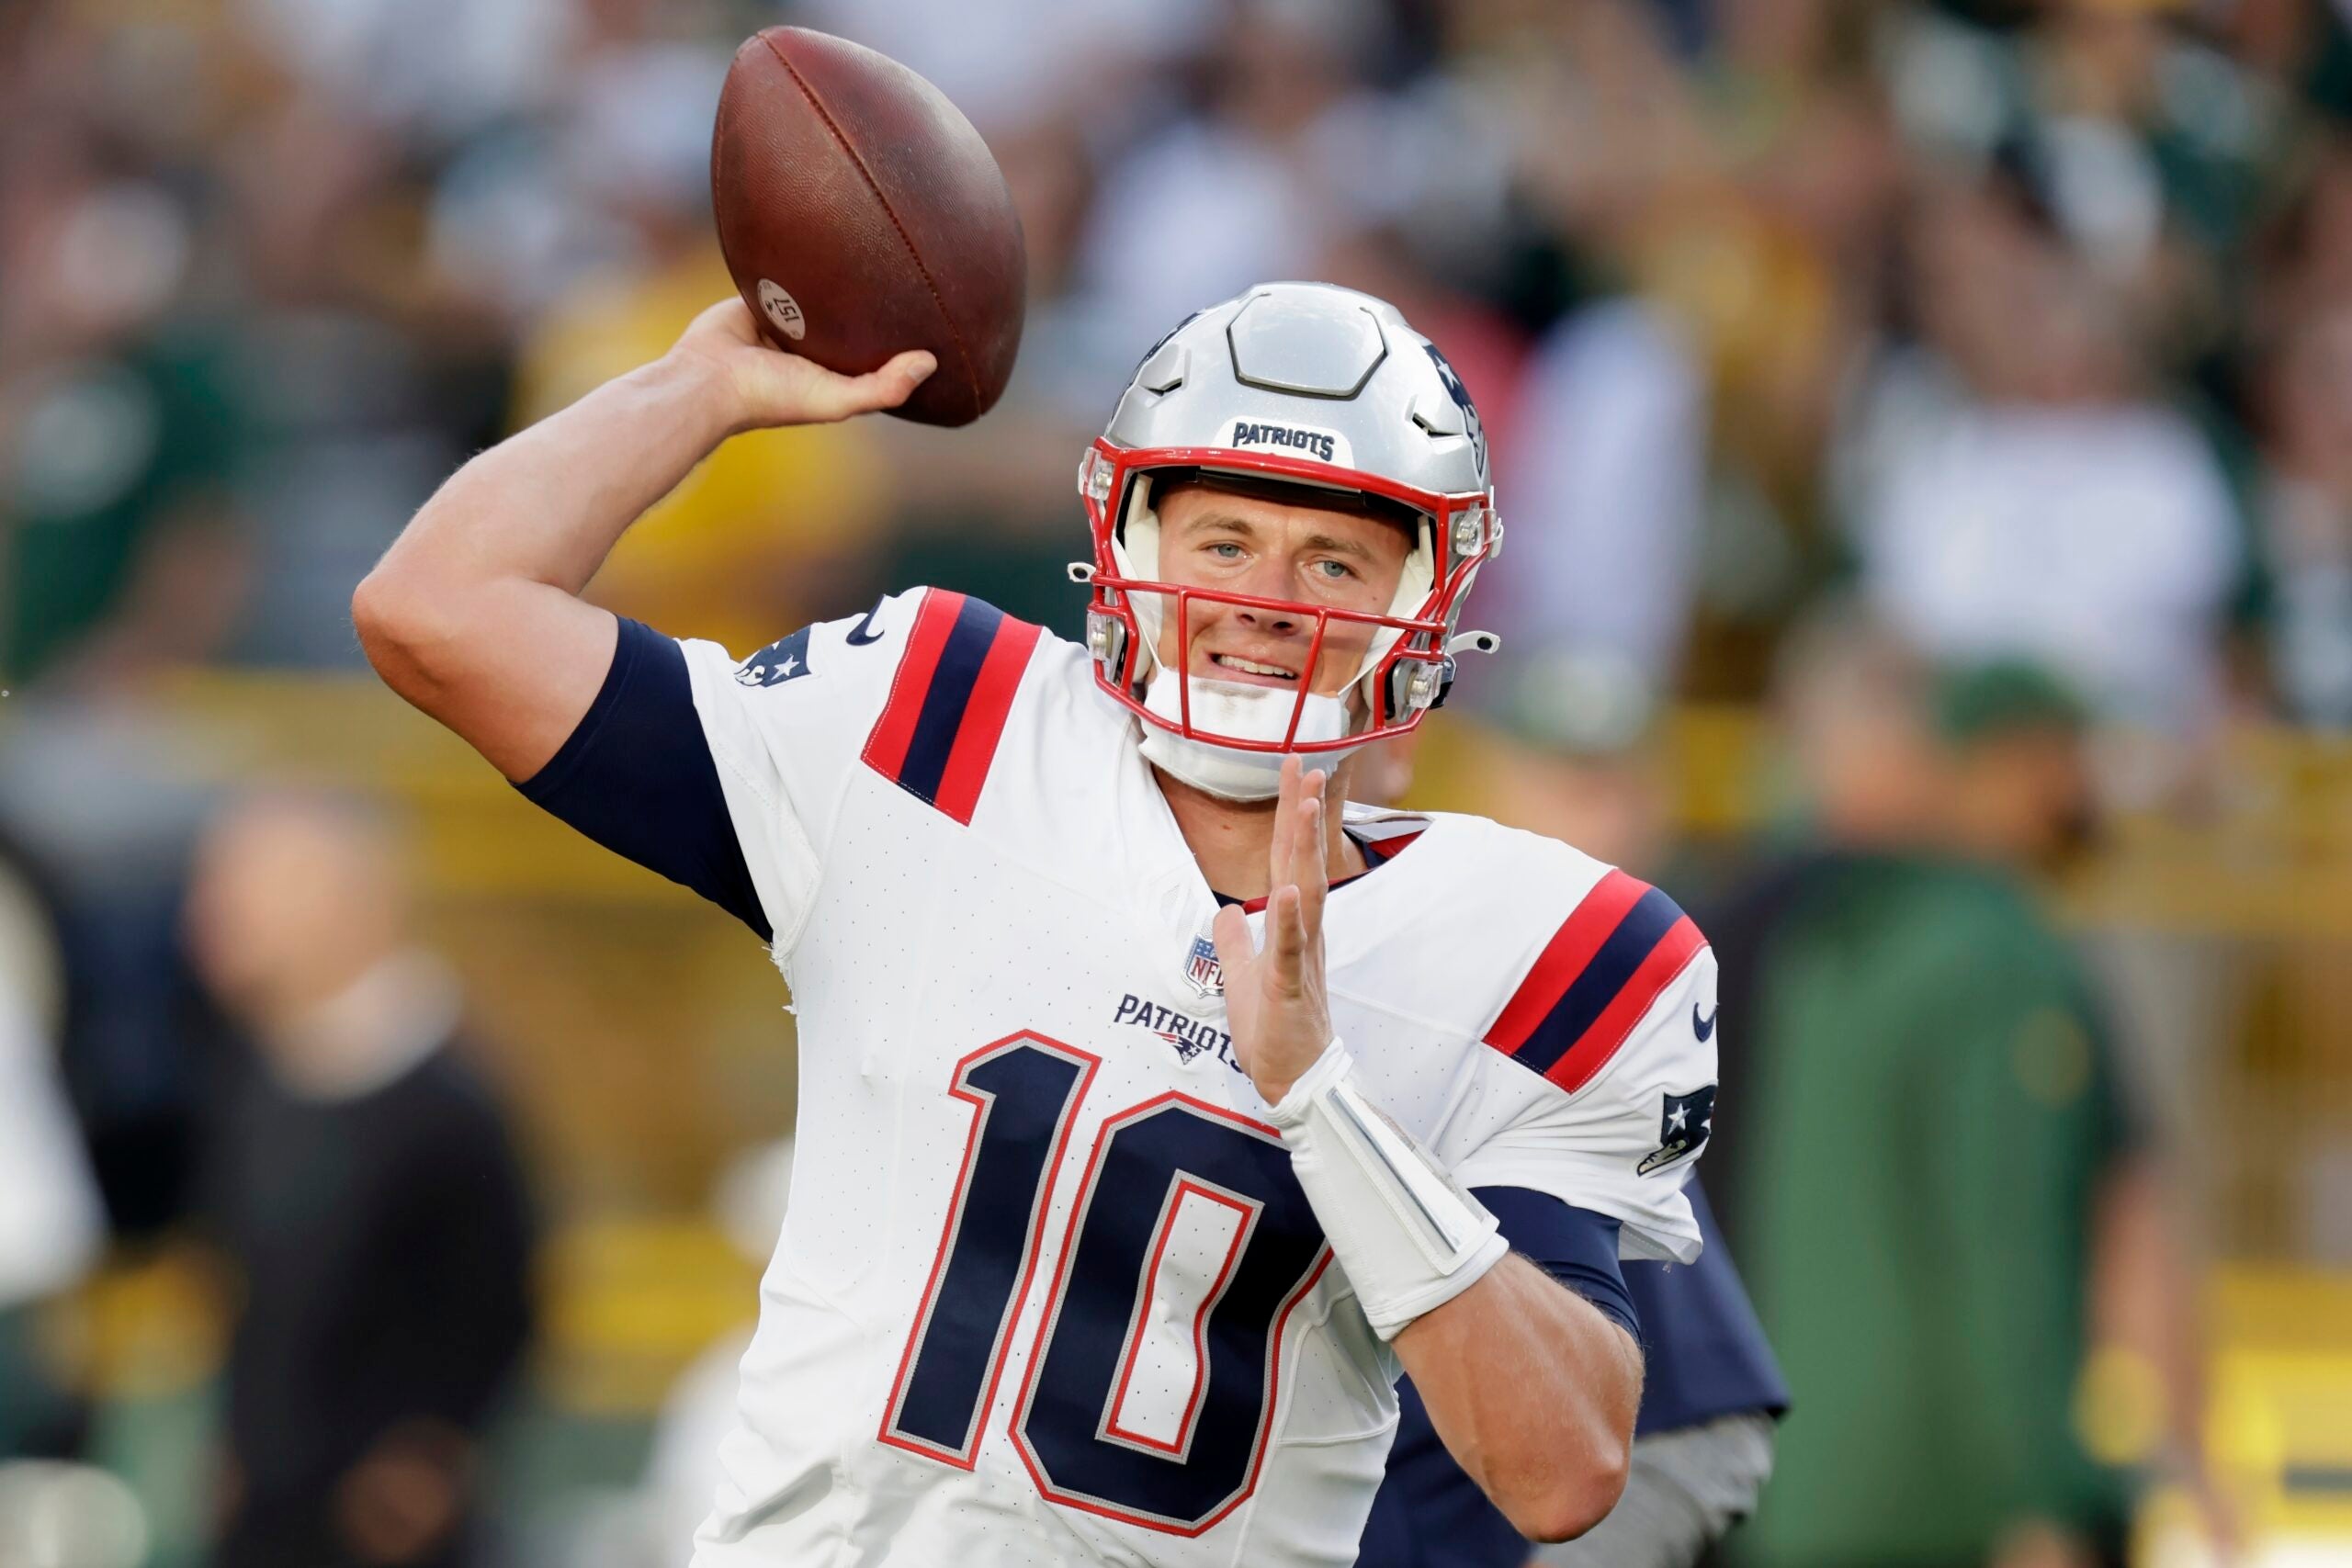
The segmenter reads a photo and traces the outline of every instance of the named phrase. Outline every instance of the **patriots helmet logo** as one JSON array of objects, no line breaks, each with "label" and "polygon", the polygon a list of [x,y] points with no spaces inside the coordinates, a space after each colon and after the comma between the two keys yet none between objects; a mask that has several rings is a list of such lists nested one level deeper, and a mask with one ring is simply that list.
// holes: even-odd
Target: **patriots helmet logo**
[{"label": "patriots helmet logo", "polygon": [[744,661],[736,671],[735,679],[741,684],[751,687],[771,687],[808,673],[808,654],[809,629],[805,627],[768,646]]},{"label": "patriots helmet logo", "polygon": [[1203,997],[1221,995],[1224,988],[1221,964],[1211,937],[1194,936],[1189,951],[1184,974],[1185,980]]},{"label": "patriots helmet logo", "polygon": [[1463,414],[1467,431],[1472,440],[1481,479],[1486,476],[1488,467],[1487,446],[1482,421],[1464,384],[1452,363],[1434,344],[1423,344],[1424,348],[1436,369],[1446,392]]},{"label": "patriots helmet logo", "polygon": [[1712,1131],[1712,1116],[1717,1086],[1711,1083],[1686,1095],[1666,1094],[1661,1121],[1661,1146],[1642,1159],[1637,1168],[1637,1175],[1646,1175],[1694,1154],[1707,1142]]}]

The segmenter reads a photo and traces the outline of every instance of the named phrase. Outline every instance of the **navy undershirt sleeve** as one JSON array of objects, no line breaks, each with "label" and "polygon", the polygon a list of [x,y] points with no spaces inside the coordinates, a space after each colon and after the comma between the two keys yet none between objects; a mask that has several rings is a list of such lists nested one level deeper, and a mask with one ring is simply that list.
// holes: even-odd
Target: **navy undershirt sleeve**
[{"label": "navy undershirt sleeve", "polygon": [[1641,1341],[1639,1321],[1619,1262],[1620,1224],[1616,1219],[1575,1207],[1555,1196],[1530,1189],[1497,1186],[1474,1189],[1474,1195],[1497,1217],[1502,1235],[1512,1247]]},{"label": "navy undershirt sleeve", "polygon": [[610,669],[591,707],[554,758],[532,778],[515,785],[526,797],[598,843],[703,896],[744,921],[764,942],[773,939],[729,812],[714,760],[696,712],[684,651],[674,640],[624,616]]}]

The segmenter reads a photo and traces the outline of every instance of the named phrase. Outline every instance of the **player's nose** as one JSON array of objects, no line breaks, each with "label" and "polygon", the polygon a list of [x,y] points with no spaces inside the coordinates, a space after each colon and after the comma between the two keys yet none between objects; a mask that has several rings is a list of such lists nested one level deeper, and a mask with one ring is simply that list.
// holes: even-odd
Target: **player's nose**
[{"label": "player's nose", "polygon": [[1255,630],[1276,634],[1289,634],[1297,630],[1303,623],[1302,619],[1285,611],[1263,610],[1252,607],[1238,607],[1235,615],[1236,621]]},{"label": "player's nose", "polygon": [[[1288,598],[1289,573],[1284,566],[1273,558],[1260,561],[1237,590],[1256,598],[1280,601]],[[1306,618],[1284,610],[1272,610],[1248,606],[1236,606],[1235,620],[1258,631],[1286,634],[1295,632],[1303,626]]]}]

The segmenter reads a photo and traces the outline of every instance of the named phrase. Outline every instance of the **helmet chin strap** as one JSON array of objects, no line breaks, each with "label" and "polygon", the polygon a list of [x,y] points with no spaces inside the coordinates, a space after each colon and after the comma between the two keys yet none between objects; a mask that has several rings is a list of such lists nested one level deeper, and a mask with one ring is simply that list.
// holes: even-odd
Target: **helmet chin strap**
[{"label": "helmet chin strap", "polygon": [[[1278,794],[1283,752],[1248,750],[1186,737],[1172,729],[1146,724],[1139,750],[1146,759],[1180,780],[1220,798],[1244,803],[1271,799]],[[1189,702],[1194,727],[1245,739],[1282,742],[1298,698],[1280,688],[1194,676],[1190,679]],[[1294,743],[1340,740],[1350,731],[1347,704],[1340,697],[1310,694],[1304,697]],[[1146,709],[1173,724],[1181,721],[1183,699],[1176,675],[1162,665],[1154,671],[1146,694]],[[1351,747],[1315,753],[1334,767],[1359,748]]]}]

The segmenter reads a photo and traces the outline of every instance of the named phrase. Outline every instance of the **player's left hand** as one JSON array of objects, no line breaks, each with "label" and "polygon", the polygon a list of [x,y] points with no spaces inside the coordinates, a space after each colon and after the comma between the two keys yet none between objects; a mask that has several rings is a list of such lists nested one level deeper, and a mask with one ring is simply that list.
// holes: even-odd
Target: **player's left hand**
[{"label": "player's left hand", "polygon": [[1283,762],[1271,850],[1272,889],[1265,911],[1264,950],[1254,950],[1243,910],[1232,905],[1220,910],[1211,929],[1225,981],[1225,996],[1236,1055],[1268,1104],[1275,1104],[1318,1058],[1333,1038],[1328,1001],[1321,921],[1329,884],[1325,827],[1328,772],[1305,773],[1297,756]]}]

